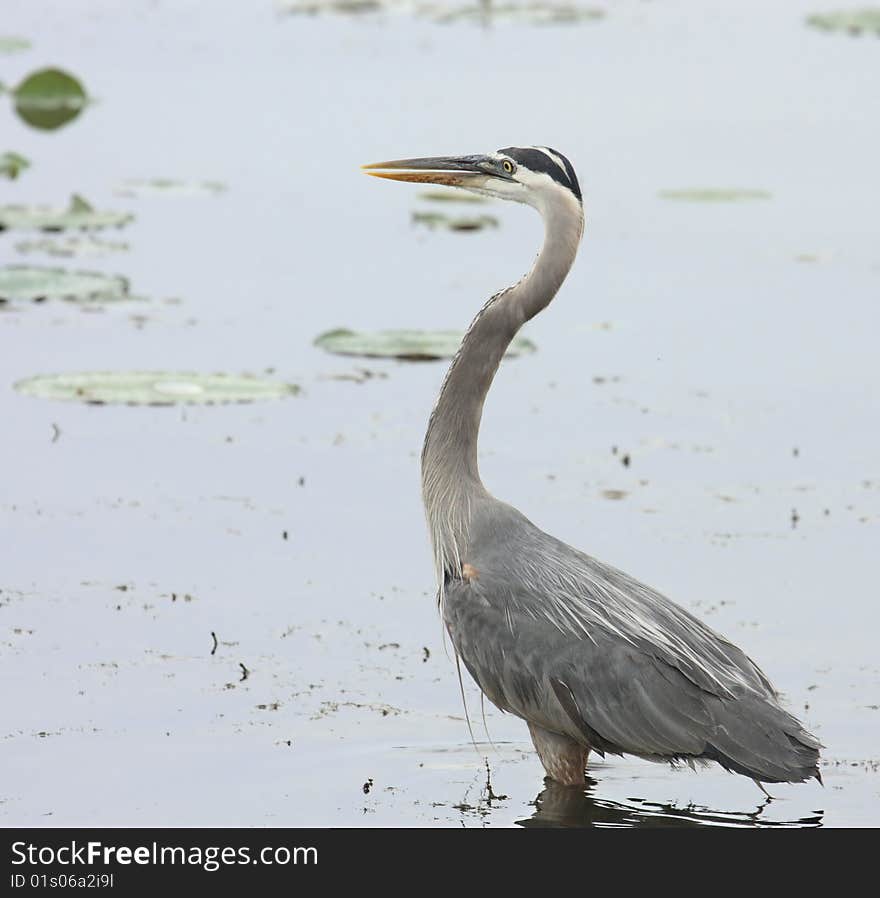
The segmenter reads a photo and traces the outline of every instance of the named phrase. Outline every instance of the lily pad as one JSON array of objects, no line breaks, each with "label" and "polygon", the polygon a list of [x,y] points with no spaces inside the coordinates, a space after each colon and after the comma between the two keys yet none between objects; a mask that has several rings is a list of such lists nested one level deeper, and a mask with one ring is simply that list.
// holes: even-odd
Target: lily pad
[{"label": "lily pad", "polygon": [[10,179],[16,179],[21,172],[30,166],[29,160],[19,154],[12,152],[4,152],[0,157],[0,176],[4,176]]},{"label": "lily pad", "polygon": [[[458,350],[464,332],[451,330],[447,331],[389,330],[370,333],[358,333],[343,328],[323,333],[315,339],[314,345],[339,355],[379,358],[392,358],[411,361],[433,360],[453,357]],[[511,357],[535,351],[536,347],[530,340],[518,336],[513,341],[505,354]]]},{"label": "lily pad", "polygon": [[328,13],[344,15],[361,15],[375,13],[395,13],[420,17],[439,24],[447,24],[462,21],[483,24],[498,22],[534,24],[570,24],[600,19],[605,15],[602,10],[562,0],[529,0],[525,2],[494,3],[490,0],[463,4],[438,0],[280,0],[279,7],[283,13],[314,15]]},{"label": "lily pad", "polygon": [[12,91],[17,113],[28,125],[41,130],[53,130],[75,119],[89,101],[82,84],[73,76],[59,69],[49,68],[32,73]]},{"label": "lily pad", "polygon": [[128,251],[130,245],[124,242],[102,240],[94,237],[86,236],[71,236],[60,238],[45,238],[15,243],[15,249],[24,254],[40,252],[57,257],[76,257],[99,256]]},{"label": "lily pad", "polygon": [[807,24],[826,31],[843,31],[853,35],[860,35],[866,31],[880,36],[880,7],[838,11],[822,14],[816,14],[807,18]]},{"label": "lily pad", "polygon": [[417,8],[419,15],[439,24],[446,24],[462,21],[481,23],[497,22],[507,22],[543,25],[573,24],[598,20],[604,17],[604,11],[574,3],[560,2],[549,2],[549,0],[532,0],[524,3],[497,3],[485,2],[477,4],[458,6],[441,3],[429,3],[419,4]]},{"label": "lily pad", "polygon": [[475,194],[469,193],[463,190],[448,190],[424,191],[417,195],[422,199],[431,202],[450,203],[461,203],[484,204],[489,202],[488,198]]},{"label": "lily pad", "polygon": [[162,406],[200,404],[242,403],[279,399],[295,395],[299,392],[299,386],[242,375],[184,373],[176,372],[100,372],[42,375],[19,381],[13,386],[19,393],[29,396],[54,400],[75,401],[98,405],[115,404]]},{"label": "lily pad", "polygon": [[279,6],[280,11],[284,13],[314,15],[327,12],[353,15],[376,12],[383,10],[388,5],[380,0],[284,0]]},{"label": "lily pad", "polygon": [[0,54],[11,54],[24,51],[31,47],[31,42],[26,39],[14,36],[0,36]]},{"label": "lily pad", "polygon": [[743,189],[688,188],[690,189],[668,190],[660,191],[658,195],[664,199],[692,202],[732,202],[771,199],[771,194],[765,190]]},{"label": "lily pad", "polygon": [[50,300],[63,300],[75,302],[110,302],[131,299],[127,278],[96,272],[75,272],[57,268],[22,266],[7,266],[0,269],[0,302],[40,302]]},{"label": "lily pad", "polygon": [[432,229],[438,228],[444,228],[452,231],[469,232],[482,230],[488,227],[498,227],[498,219],[493,216],[486,215],[476,216],[452,216],[441,213],[431,212],[412,212],[412,223],[425,225]]},{"label": "lily pad", "polygon": [[227,188],[224,183],[217,181],[197,181],[189,182],[170,179],[156,178],[154,179],[130,179],[123,182],[114,189],[114,193],[119,196],[134,197],[157,195],[178,195],[182,196],[201,195],[215,195],[225,192]]},{"label": "lily pad", "polygon": [[12,205],[0,206],[0,231],[9,229],[20,230],[39,230],[51,232],[70,230],[91,231],[114,227],[121,227],[133,220],[133,214],[114,211],[103,211],[94,209],[88,202],[78,195],[73,195],[67,209],[59,209],[46,206],[32,206]]}]

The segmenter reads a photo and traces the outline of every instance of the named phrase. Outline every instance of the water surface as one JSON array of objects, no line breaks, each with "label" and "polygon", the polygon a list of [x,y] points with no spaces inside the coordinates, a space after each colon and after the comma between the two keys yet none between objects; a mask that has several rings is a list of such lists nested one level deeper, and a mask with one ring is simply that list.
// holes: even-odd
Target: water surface
[{"label": "water surface", "polygon": [[[33,161],[17,182],[0,182],[2,202],[66,204],[71,194],[138,216],[125,230],[100,236],[130,244],[128,253],[46,262],[125,275],[143,301],[90,312],[68,303],[0,309],[0,529],[0,668],[4,685],[0,819],[4,825],[873,825],[878,822],[880,717],[879,607],[874,582],[880,515],[876,382],[880,264],[876,236],[878,118],[869,114],[880,72],[878,44],[806,28],[812,4],[747,2],[709,13],[700,2],[609,4],[604,20],[573,26],[434,24],[403,15],[279,17],[270,2],[8,2],[2,27],[33,42],[32,50],[0,58],[0,78],[9,85],[44,64],[75,71],[97,102],[54,133],[31,130],[0,105],[0,145]],[[714,769],[695,774],[627,758],[596,763],[585,793],[545,785],[522,722],[487,708],[488,744],[474,687],[466,693],[480,750],[470,744],[450,653],[444,648],[418,491],[418,449],[444,365],[365,361],[385,378],[338,380],[361,366],[312,347],[312,337],[329,329],[463,328],[486,297],[523,274],[540,240],[540,223],[530,209],[492,205],[500,227],[465,234],[412,226],[417,189],[361,177],[358,164],[388,157],[482,151],[529,142],[560,147],[577,165],[589,219],[582,255],[556,303],[527,329],[539,351],[505,363],[487,404],[480,462],[488,487],[556,535],[660,588],[746,649],[785,693],[787,703],[825,743],[824,784],[774,787],[770,805],[751,782]],[[50,403],[14,393],[12,383],[40,373],[140,369],[266,374],[301,385],[303,394],[283,402],[180,410]],[[223,182],[220,195],[117,196],[126,180],[158,178]],[[693,204],[659,196],[682,189],[764,190],[769,199]],[[23,234],[0,233],[0,264],[35,263],[14,249]]]}]

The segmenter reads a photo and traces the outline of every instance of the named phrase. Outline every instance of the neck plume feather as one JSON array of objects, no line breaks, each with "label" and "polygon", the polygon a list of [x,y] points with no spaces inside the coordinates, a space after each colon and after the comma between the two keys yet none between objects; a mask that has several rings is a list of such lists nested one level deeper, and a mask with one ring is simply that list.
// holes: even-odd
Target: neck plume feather
[{"label": "neck plume feather", "polygon": [[474,318],[448,371],[430,419],[422,453],[422,491],[441,594],[446,576],[460,577],[473,500],[488,495],[479,476],[477,453],[479,428],[485,399],[506,349],[523,324],[539,313],[552,301],[574,262],[583,229],[582,206],[573,197],[543,211],[545,226],[544,243],[531,270],[515,285],[493,296]]}]

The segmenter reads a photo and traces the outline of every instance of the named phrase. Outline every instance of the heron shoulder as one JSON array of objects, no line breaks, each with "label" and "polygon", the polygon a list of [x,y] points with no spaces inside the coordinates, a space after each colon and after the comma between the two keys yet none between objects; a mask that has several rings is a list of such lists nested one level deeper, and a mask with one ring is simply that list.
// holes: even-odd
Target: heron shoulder
[{"label": "heron shoulder", "polygon": [[469,593],[503,612],[507,620],[541,620],[568,637],[595,643],[598,634],[659,659],[676,668],[702,690],[722,696],[732,696],[748,690],[776,698],[775,691],[766,676],[743,651],[665,595],[629,575],[578,550],[542,531],[518,510],[489,496],[473,505],[464,562],[479,575]]}]

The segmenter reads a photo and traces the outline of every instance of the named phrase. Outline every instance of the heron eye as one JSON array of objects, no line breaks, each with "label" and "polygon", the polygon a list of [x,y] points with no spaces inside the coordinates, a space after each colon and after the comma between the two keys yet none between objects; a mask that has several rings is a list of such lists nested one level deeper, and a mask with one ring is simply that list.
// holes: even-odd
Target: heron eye
[{"label": "heron eye", "polygon": [[502,163],[502,166],[505,172],[509,174],[512,174],[514,170],[514,164],[508,160],[504,160]]}]

